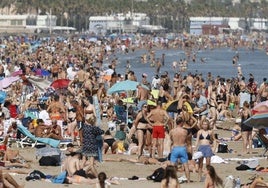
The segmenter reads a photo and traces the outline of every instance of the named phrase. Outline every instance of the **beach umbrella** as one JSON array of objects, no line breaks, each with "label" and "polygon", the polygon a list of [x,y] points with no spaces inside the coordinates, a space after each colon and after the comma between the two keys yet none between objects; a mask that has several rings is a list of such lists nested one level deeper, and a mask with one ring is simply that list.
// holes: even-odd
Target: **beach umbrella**
[{"label": "beach umbrella", "polygon": [[[112,87],[108,89],[108,94],[118,93],[126,91],[134,91],[138,88],[136,87],[141,83],[134,81],[126,80],[124,81],[118,82],[112,86]],[[141,85],[142,87],[148,90],[150,89],[146,86],[142,84]]]},{"label": "beach umbrella", "polygon": [[264,112],[266,113],[262,113],[256,114],[252,116],[246,120],[244,121],[244,125],[245,124],[252,127],[257,129],[266,128],[268,127],[268,112]]},{"label": "beach umbrella", "polygon": [[14,77],[17,76],[24,74],[23,73],[23,71],[21,70],[19,70],[14,72],[10,75]]},{"label": "beach umbrella", "polygon": [[[128,96],[128,91],[134,91],[138,88],[136,87],[141,83],[134,81],[126,80],[124,81],[118,82],[112,86],[112,87],[108,89],[108,94],[118,93],[122,92],[126,92]],[[128,105],[126,105],[127,107],[126,111],[127,111],[126,123],[128,123]],[[142,87],[148,90],[150,89],[146,86],[142,84],[141,85]],[[129,96],[125,97],[128,98],[128,97]]]},{"label": "beach umbrella", "polygon": [[254,108],[252,110],[253,114],[261,113],[266,112],[268,112],[268,100],[261,102],[254,106]]},{"label": "beach umbrella", "polygon": [[0,91],[0,103],[3,104],[7,96],[6,92],[2,91]]},{"label": "beach umbrella", "polygon": [[50,86],[54,88],[55,89],[64,89],[68,87],[70,80],[68,79],[59,79],[54,81],[53,81]]},{"label": "beach umbrella", "polygon": [[14,82],[15,82],[21,78],[17,76],[16,77],[10,76],[12,77],[6,77],[1,80],[0,81],[0,89],[3,89],[8,87]]},{"label": "beach umbrella", "polygon": [[177,111],[178,101],[180,100],[172,100],[174,101],[169,101],[165,106],[164,104],[163,109],[167,111],[168,112],[177,112],[178,110]]}]

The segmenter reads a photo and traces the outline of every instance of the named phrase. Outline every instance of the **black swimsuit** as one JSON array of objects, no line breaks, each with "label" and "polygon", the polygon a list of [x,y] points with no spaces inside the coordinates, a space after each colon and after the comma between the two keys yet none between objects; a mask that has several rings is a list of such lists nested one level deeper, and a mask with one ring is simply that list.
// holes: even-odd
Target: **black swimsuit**
[{"label": "black swimsuit", "polygon": [[[142,116],[139,120],[139,124],[140,123],[148,124],[148,122],[145,118],[143,114]],[[143,131],[143,134],[146,134],[147,128],[136,128],[136,130],[140,130]]]},{"label": "black swimsuit", "polygon": [[113,147],[112,146],[115,141],[115,139],[113,138],[107,138],[109,139],[104,139],[104,142],[108,144],[109,147]]}]

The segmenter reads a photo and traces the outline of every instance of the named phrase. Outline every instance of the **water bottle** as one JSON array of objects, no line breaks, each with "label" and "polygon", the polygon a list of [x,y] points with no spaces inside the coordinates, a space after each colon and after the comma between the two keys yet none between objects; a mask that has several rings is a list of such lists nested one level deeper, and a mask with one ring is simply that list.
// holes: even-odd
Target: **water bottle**
[{"label": "water bottle", "polygon": [[235,188],[240,188],[241,186],[241,182],[239,176],[236,180],[236,184]]}]

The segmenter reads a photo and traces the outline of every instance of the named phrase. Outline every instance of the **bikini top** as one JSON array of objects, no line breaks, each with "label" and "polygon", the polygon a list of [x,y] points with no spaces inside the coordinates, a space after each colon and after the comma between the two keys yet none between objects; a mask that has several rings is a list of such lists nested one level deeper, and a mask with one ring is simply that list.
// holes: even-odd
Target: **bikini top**
[{"label": "bikini top", "polygon": [[140,123],[143,123],[147,124],[148,122],[145,118],[143,114],[142,116],[139,120]]},{"label": "bikini top", "polygon": [[76,109],[74,108],[70,108],[72,109],[68,109],[68,112],[76,112]]},{"label": "bikini top", "polygon": [[199,138],[200,140],[207,139],[205,140],[210,140],[210,135],[208,133],[206,137],[205,137],[201,134],[200,134]]}]

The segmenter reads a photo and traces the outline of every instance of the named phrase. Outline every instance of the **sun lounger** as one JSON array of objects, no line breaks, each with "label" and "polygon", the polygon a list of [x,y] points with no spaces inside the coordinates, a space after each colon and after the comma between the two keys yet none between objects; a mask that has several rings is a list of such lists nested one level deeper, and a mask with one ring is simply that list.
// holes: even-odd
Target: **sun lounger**
[{"label": "sun lounger", "polygon": [[21,139],[22,140],[17,141],[17,144],[23,148],[26,143],[26,145],[28,144],[29,146],[29,140],[30,141],[32,141],[32,143],[30,143],[31,146],[33,147],[37,145],[39,143],[47,144],[55,148],[59,146],[60,142],[60,140],[57,140],[49,138],[44,138],[36,137],[25,127],[21,125],[18,125],[18,129],[24,136],[25,134],[25,138]]},{"label": "sun lounger", "polygon": [[260,142],[264,148],[264,152],[263,152],[262,156],[266,156],[265,155],[268,150],[268,139],[264,134],[258,133],[256,136],[257,138]]}]

